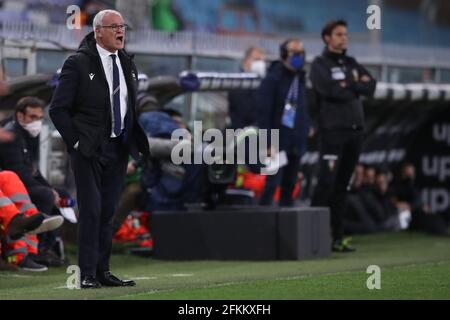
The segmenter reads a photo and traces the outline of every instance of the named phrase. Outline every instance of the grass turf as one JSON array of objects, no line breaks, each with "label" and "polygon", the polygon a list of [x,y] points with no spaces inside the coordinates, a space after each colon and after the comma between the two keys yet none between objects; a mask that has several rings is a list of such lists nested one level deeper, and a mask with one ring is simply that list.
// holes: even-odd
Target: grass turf
[{"label": "grass turf", "polygon": [[[303,261],[203,261],[171,262],[117,254],[112,257],[113,272],[123,277],[136,279],[137,286],[128,288],[105,288],[94,290],[70,290],[65,287],[67,276],[64,269],[52,269],[44,273],[0,272],[0,300],[11,299],[197,299],[450,299],[450,238],[436,237],[413,233],[397,233],[355,237],[354,242],[358,249],[356,253],[344,254],[335,254],[326,259]],[[366,283],[368,276],[366,270],[369,265],[377,265],[381,267],[381,290],[367,290]]]},{"label": "grass turf", "polygon": [[144,293],[125,297],[126,299],[145,300],[163,299],[174,300],[201,299],[223,299],[229,297],[239,300],[245,300],[262,299],[266,300],[283,299],[287,300],[298,299],[450,299],[450,284],[449,280],[450,262],[426,264],[387,268],[381,271],[381,285],[380,290],[368,290],[366,284],[368,275],[361,271],[294,277],[286,279],[253,281],[248,283],[222,284],[201,288],[170,290],[164,292]]}]

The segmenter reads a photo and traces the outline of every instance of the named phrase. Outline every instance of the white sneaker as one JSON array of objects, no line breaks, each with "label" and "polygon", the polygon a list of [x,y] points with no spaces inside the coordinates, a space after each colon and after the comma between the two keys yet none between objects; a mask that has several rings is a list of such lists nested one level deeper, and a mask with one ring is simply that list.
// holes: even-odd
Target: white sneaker
[{"label": "white sneaker", "polygon": [[74,224],[77,223],[77,218],[74,209],[70,207],[65,207],[67,208],[59,208],[59,210],[61,214],[65,219]]},{"label": "white sneaker", "polygon": [[54,230],[58,228],[63,224],[64,220],[65,219],[61,216],[50,216],[46,218],[45,218],[40,226],[34,230],[33,230],[26,234],[37,234],[46,232]]}]

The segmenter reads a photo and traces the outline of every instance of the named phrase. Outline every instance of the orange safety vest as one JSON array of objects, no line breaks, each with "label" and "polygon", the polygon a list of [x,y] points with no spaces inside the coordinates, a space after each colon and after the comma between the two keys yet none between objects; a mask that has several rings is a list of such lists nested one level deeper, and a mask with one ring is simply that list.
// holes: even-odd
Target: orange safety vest
[{"label": "orange safety vest", "polygon": [[[8,234],[7,233],[7,226],[8,228],[10,222],[19,212],[19,211],[12,201],[4,194],[1,188],[0,189],[0,232],[4,235]],[[1,176],[1,171],[0,174]]]},{"label": "orange safety vest", "polygon": [[[6,233],[9,223],[16,214],[22,213],[28,216],[38,213],[37,209],[32,203],[25,186],[17,175],[17,174],[11,171],[0,171],[0,223],[2,231]],[[8,263],[19,264],[29,253],[38,254],[38,240],[36,235],[27,235],[16,241],[8,241],[5,249],[7,257]]]}]

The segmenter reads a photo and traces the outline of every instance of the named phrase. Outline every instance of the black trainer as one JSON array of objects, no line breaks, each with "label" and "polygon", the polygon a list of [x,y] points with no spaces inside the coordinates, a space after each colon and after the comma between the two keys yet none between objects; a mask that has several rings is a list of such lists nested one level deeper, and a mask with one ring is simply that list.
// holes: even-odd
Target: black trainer
[{"label": "black trainer", "polygon": [[332,247],[332,251],[334,252],[338,252],[342,253],[353,252],[357,250],[350,244],[351,240],[351,238],[345,238],[343,239],[335,240],[333,243]]},{"label": "black trainer", "polygon": [[65,261],[56,255],[57,254],[50,250],[42,250],[39,254],[35,255],[37,254],[30,255],[31,257],[36,263],[44,265],[48,267],[61,267],[65,265]]},{"label": "black trainer", "polygon": [[81,289],[90,289],[101,288],[102,286],[98,280],[95,277],[91,276],[86,276],[88,277],[83,277],[83,278],[80,285]]},{"label": "black trainer", "polygon": [[9,224],[8,229],[8,234],[11,239],[14,240],[20,239],[25,234],[39,228],[42,224],[45,218],[44,214],[39,213],[31,216],[26,216],[23,214],[17,214],[12,220]]},{"label": "black trainer", "polygon": [[46,266],[39,264],[33,261],[29,255],[27,255],[19,264],[18,266],[20,270],[27,271],[36,272],[40,272],[47,271],[48,269]]}]

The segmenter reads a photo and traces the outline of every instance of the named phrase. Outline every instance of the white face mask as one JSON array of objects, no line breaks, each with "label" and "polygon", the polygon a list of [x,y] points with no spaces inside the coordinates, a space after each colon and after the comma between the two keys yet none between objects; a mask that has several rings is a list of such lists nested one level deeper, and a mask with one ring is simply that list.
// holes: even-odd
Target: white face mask
[{"label": "white face mask", "polygon": [[264,60],[255,60],[257,61],[253,61],[250,66],[250,72],[258,74],[261,78],[264,78],[266,74],[266,64]]},{"label": "white face mask", "polygon": [[42,128],[43,122],[43,120],[37,120],[30,123],[22,125],[22,126],[33,138],[38,136],[40,133]]}]

